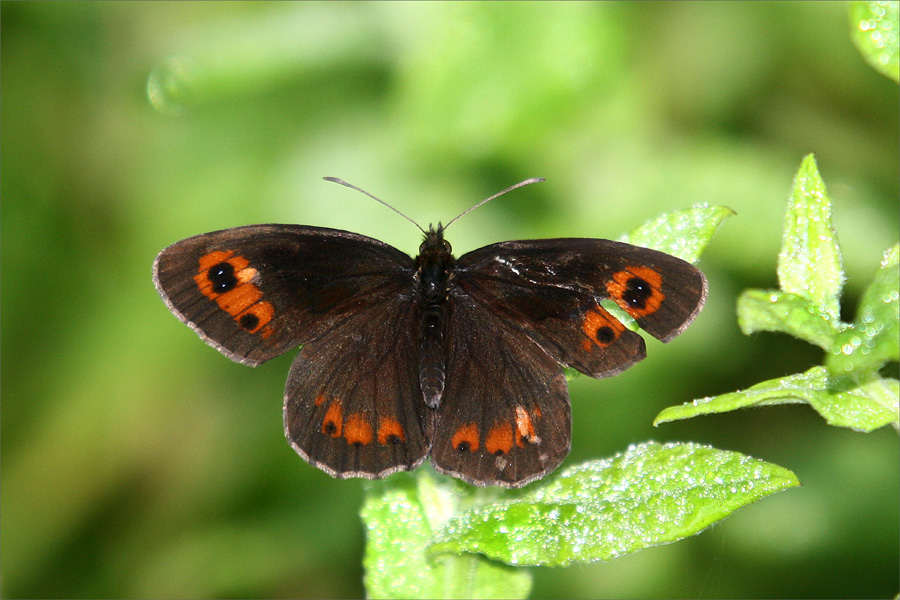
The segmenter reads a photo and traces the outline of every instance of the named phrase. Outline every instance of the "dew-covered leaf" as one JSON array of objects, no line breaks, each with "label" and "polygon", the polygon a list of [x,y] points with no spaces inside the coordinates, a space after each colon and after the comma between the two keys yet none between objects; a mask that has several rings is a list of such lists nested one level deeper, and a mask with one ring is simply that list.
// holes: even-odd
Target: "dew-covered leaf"
[{"label": "dew-covered leaf", "polygon": [[895,81],[900,81],[900,4],[896,1],[878,0],[880,1],[856,1],[849,3],[852,39],[867,62],[879,72]]},{"label": "dew-covered leaf", "polygon": [[825,367],[817,366],[803,373],[766,381],[753,386],[745,390],[701,399],[682,405],[665,408],[655,419],[654,425],[709,414],[728,412],[739,409],[760,406],[795,403],[807,403],[823,416],[829,424],[867,432],[889,424],[896,426],[898,420],[897,381],[874,376],[860,385],[849,378],[833,378]]},{"label": "dew-covered leaf", "polygon": [[831,353],[826,363],[834,375],[853,373],[858,377],[863,377],[881,368],[886,362],[900,360],[900,271],[898,267],[899,244],[885,252],[878,272],[862,297],[856,319],[847,330],[838,335],[829,349]]},{"label": "dew-covered leaf", "polygon": [[739,508],[771,494],[798,485],[795,474],[778,466],[736,453],[694,444],[660,444],[651,442],[636,446],[610,459],[589,462],[567,469],[556,478],[517,499],[471,510],[451,520],[437,535],[429,551],[436,556],[445,553],[477,553],[514,565],[545,565],[556,566],[610,559],[646,548],[673,542],[698,533],[713,523],[726,517]]},{"label": "dew-covered leaf", "polygon": [[724,206],[710,206],[703,204],[685,210],[666,213],[629,232],[621,241],[662,251],[692,263],[697,261],[724,219],[735,214],[733,210]]},{"label": "dew-covered leaf", "polygon": [[785,216],[782,246],[778,261],[777,271],[781,290],[804,297],[817,307],[818,312],[834,320],[840,319],[840,298],[844,279],[841,252],[832,222],[832,206],[824,182],[819,173],[813,155],[808,155],[802,162],[795,179]]},{"label": "dew-covered leaf", "polygon": [[822,313],[820,307],[803,297],[792,293],[773,290],[761,290],[751,289],[742,293],[738,300],[737,307],[738,322],[742,332],[747,335],[761,331],[779,332],[786,333],[827,350],[832,348],[834,338],[843,326],[840,321]]},{"label": "dew-covered leaf", "polygon": [[426,466],[411,474],[402,473],[368,484],[361,515],[366,531],[366,545],[363,565],[365,570],[364,582],[368,598],[527,598],[531,587],[531,574],[525,569],[519,569],[476,555],[445,555],[431,560],[426,554],[426,547],[432,540],[433,533],[464,506],[486,492],[432,472]]}]

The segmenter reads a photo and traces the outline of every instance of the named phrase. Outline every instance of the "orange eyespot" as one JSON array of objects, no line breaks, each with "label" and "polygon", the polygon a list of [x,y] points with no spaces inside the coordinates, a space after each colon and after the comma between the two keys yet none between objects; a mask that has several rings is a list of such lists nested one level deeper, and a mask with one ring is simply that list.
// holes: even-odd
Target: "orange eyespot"
[{"label": "orange eyespot", "polygon": [[474,423],[470,423],[456,430],[451,440],[452,448],[461,451],[469,451],[474,452],[478,450],[479,446],[479,434],[477,425]]},{"label": "orange eyespot", "polygon": [[658,310],[665,298],[661,290],[662,278],[659,272],[648,267],[635,266],[625,269],[614,274],[611,281],[607,283],[607,290],[613,300],[624,310],[636,319],[654,313]]},{"label": "orange eyespot", "polygon": [[582,346],[587,351],[591,351],[595,345],[605,348],[617,341],[626,327],[598,304],[593,308],[587,311],[584,315],[582,322],[582,330],[588,339],[582,341]]},{"label": "orange eyespot", "polygon": [[262,301],[263,293],[254,282],[258,271],[249,266],[249,261],[242,256],[235,256],[233,251],[213,251],[199,258],[199,272],[194,278],[198,289],[203,295],[216,302],[219,307],[230,315],[241,328],[250,333],[256,333],[262,330],[263,337],[267,338],[272,334],[272,330],[265,327],[274,316],[274,308],[270,302]]}]

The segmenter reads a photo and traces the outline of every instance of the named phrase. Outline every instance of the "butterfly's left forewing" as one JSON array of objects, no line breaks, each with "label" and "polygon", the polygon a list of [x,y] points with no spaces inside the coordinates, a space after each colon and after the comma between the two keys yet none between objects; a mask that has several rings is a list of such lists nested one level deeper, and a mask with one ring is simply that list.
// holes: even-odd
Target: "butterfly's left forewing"
[{"label": "butterfly's left forewing", "polygon": [[160,252],[154,264],[154,281],[158,291],[173,314],[194,329],[202,339],[233,360],[254,366],[318,337],[344,319],[364,300],[397,293],[397,285],[412,284],[412,258],[394,248],[374,239],[344,231],[317,227],[275,224],[239,227],[195,236],[176,243]]}]

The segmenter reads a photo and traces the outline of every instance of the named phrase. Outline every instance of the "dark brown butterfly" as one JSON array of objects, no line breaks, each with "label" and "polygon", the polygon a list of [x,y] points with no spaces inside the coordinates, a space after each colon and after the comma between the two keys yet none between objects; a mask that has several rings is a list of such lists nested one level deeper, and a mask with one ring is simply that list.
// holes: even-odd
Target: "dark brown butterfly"
[{"label": "dark brown butterfly", "polygon": [[209,344],[234,361],[255,366],[302,344],[289,373],[284,400],[284,430],[293,447],[308,462],[335,477],[378,478],[419,466],[430,454],[435,469],[476,485],[523,486],[555,470],[570,450],[570,406],[562,364],[597,378],[617,374],[645,357],[645,341],[601,307],[600,300],[611,299],[647,332],[666,343],[684,330],[702,308],[708,286],[702,273],[691,264],[661,252],[609,240],[572,238],[500,242],[454,258],[441,225],[429,228],[415,258],[377,240],[345,231],[309,226],[276,224],[239,227],[187,238],[161,251],[154,264],[154,283],[170,310]]}]

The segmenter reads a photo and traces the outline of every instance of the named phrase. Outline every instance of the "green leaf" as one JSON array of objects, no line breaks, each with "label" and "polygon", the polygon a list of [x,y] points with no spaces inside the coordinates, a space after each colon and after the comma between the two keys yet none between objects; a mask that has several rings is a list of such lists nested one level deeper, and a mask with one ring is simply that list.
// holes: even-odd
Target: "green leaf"
[{"label": "green leaf", "polygon": [[840,247],[832,225],[831,204],[824,183],[821,178],[813,155],[808,155],[803,161],[795,178],[785,217],[782,247],[779,257],[777,271],[781,289],[805,298],[816,306],[819,313],[830,319],[838,320],[840,316],[840,296],[844,280]]},{"label": "green leaf", "polygon": [[437,535],[431,553],[477,553],[515,565],[545,565],[556,566],[610,559],[646,548],[673,542],[697,533],[741,507],[778,491],[799,485],[795,475],[786,469],[736,453],[694,444],[659,444],[650,442],[631,448],[625,453],[606,460],[593,461],[568,469],[542,487],[527,491],[519,499],[478,508],[451,520]]},{"label": "green leaf", "polygon": [[634,244],[662,251],[692,263],[697,261],[724,219],[735,214],[733,210],[724,206],[710,206],[702,204],[685,210],[667,213],[629,232],[622,240]]},{"label": "green leaf", "polygon": [[853,372],[858,378],[879,369],[887,362],[900,360],[900,271],[897,266],[900,253],[900,245],[896,245],[885,253],[875,278],[863,295],[855,322],[834,340],[826,363],[832,373],[837,375]]},{"label": "green leaf", "polygon": [[896,81],[900,81],[900,21],[900,3],[893,1],[851,1],[849,9],[853,41],[867,62],[879,72]]},{"label": "green leaf", "polygon": [[806,372],[763,382],[741,391],[700,399],[683,405],[666,408],[655,418],[654,425],[701,415],[727,412],[748,407],[795,403],[808,403],[831,425],[851,428],[859,431],[868,432],[889,424],[898,427],[898,381],[874,376],[862,384],[858,384],[845,377],[839,378],[831,377],[827,369],[817,365]]},{"label": "green leaf", "polygon": [[820,307],[811,303],[805,298],[789,292],[756,290],[747,290],[740,295],[737,305],[738,322],[742,332],[747,335],[760,331],[773,331],[787,333],[827,350],[831,350],[834,339],[840,330],[836,326],[837,322],[820,312]]},{"label": "green leaf", "polygon": [[430,561],[424,550],[432,540],[432,533],[468,503],[476,502],[486,494],[491,497],[496,495],[493,490],[479,490],[452,479],[435,474],[430,468],[422,467],[412,475],[402,473],[368,484],[365,499],[360,513],[366,529],[366,545],[363,565],[365,570],[364,582],[368,598],[527,598],[531,587],[531,575],[527,570],[515,568],[474,555],[446,555]]}]

